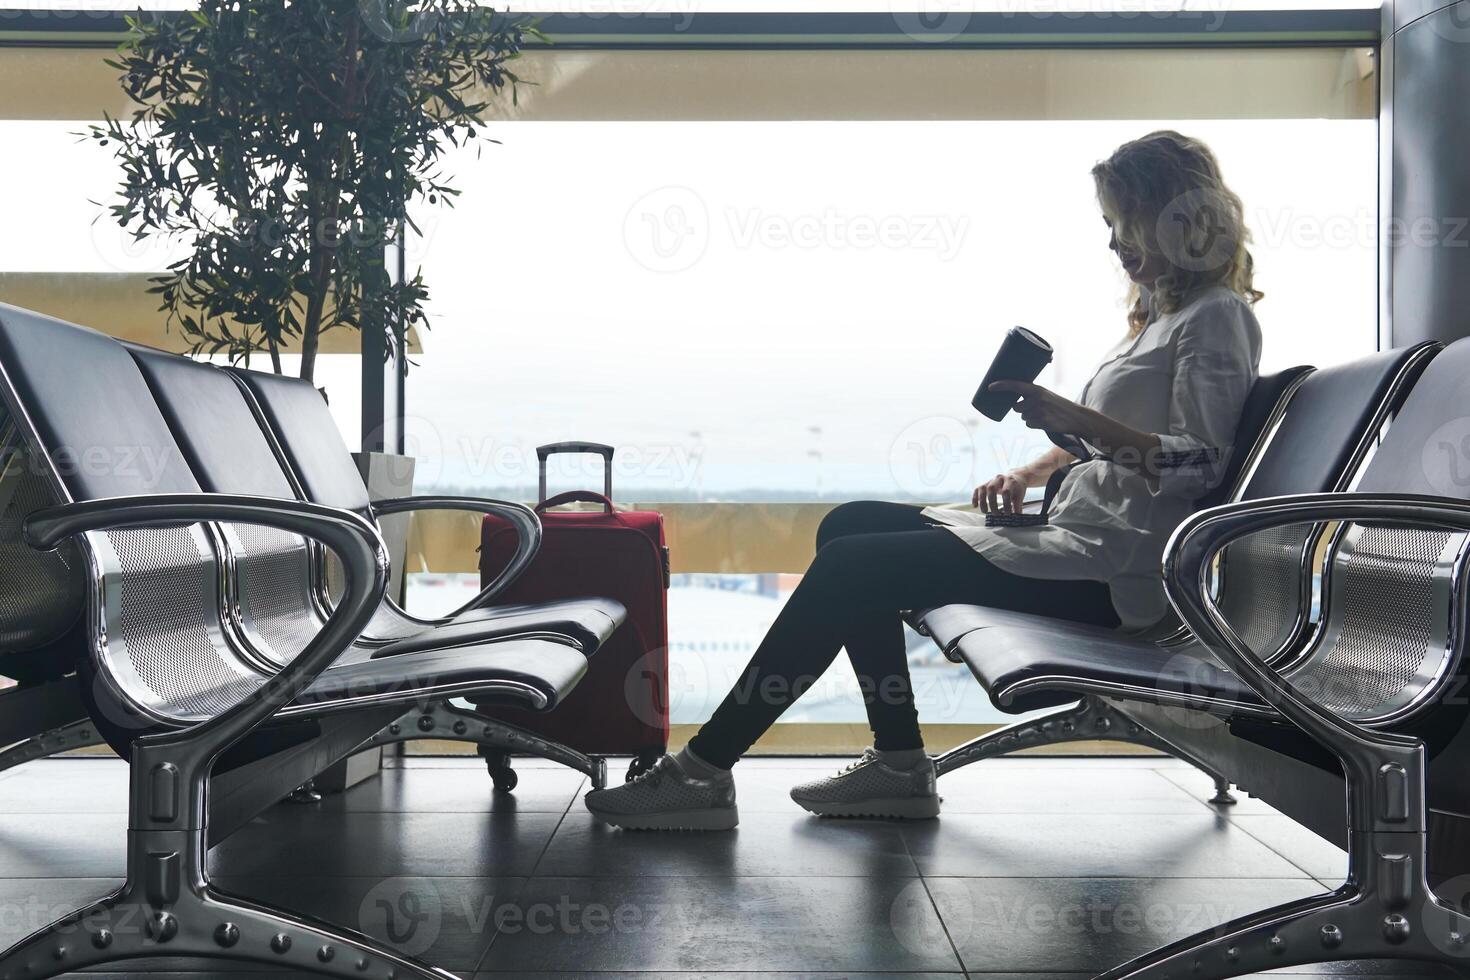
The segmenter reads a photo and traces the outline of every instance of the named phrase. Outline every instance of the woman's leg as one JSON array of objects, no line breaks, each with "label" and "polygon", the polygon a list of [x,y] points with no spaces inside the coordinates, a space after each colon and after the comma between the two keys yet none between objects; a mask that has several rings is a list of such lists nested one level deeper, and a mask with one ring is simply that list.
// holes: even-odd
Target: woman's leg
[{"label": "woman's leg", "polygon": [[820,551],[824,546],[837,538],[859,534],[922,530],[933,526],[922,514],[922,507],[882,501],[853,501],[836,506],[820,523],[816,536],[816,550]]},{"label": "woman's leg", "polygon": [[694,754],[714,767],[729,768],[782,713],[816,682],[845,644],[862,685],[878,749],[896,750],[921,747],[899,616],[901,610],[959,602],[980,603],[1041,613],[1053,608],[1104,608],[1110,616],[1106,588],[1099,583],[1045,582],[1013,576],[989,562],[949,531],[926,527],[919,530],[847,534],[825,540],[806,575],[766,635],[735,687],[690,744]]}]

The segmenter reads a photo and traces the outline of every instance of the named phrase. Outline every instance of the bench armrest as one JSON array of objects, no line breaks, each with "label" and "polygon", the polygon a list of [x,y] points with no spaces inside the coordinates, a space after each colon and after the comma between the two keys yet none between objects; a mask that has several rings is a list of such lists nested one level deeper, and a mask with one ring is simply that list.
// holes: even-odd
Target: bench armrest
[{"label": "bench armrest", "polygon": [[300,654],[254,692],[229,709],[181,731],[145,737],[141,742],[195,754],[202,772],[225,749],[292,702],[357,639],[384,598],[388,581],[388,555],[376,527],[352,512],[309,503],[262,497],[200,493],[107,499],[68,504],[35,512],[24,522],[24,540],[35,549],[48,550],[77,535],[104,530],[168,527],[209,522],[256,524],[294,533],[317,541],[337,555],[345,572],[346,591],[327,622]]},{"label": "bench armrest", "polygon": [[[1209,572],[1216,557],[1228,544],[1254,533],[1291,524],[1337,521],[1442,531],[1470,532],[1470,503],[1460,499],[1418,495],[1339,493],[1325,493],[1277,497],[1222,506],[1194,514],[1176,529],[1166,549],[1163,567],[1165,588],[1171,603],[1197,637],[1278,713],[1338,755],[1347,770],[1361,780],[1378,779],[1385,754],[1410,771],[1422,765],[1422,746],[1417,737],[1364,728],[1326,709],[1267,664],[1233,630],[1209,592]],[[1362,813],[1355,827],[1404,830],[1403,826],[1382,827],[1380,814]],[[1463,619],[1465,612],[1461,602],[1455,614]]]},{"label": "bench armrest", "polygon": [[533,509],[521,504],[493,499],[455,496],[425,496],[383,499],[372,504],[374,514],[381,516],[431,510],[458,510],[498,516],[508,521],[517,532],[517,550],[506,568],[473,598],[446,617],[451,619],[467,611],[486,606],[521,576],[535,558],[541,546],[543,533],[540,519]]}]

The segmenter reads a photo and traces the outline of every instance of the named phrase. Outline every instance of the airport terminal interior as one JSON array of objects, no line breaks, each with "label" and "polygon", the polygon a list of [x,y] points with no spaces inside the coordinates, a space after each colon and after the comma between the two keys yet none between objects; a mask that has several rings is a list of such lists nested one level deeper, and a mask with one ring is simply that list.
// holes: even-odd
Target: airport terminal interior
[{"label": "airport terminal interior", "polygon": [[0,3],[0,630],[0,978],[305,975],[379,980],[889,978],[1211,980],[1247,976],[1470,977],[1470,0],[525,0],[56,0]]}]

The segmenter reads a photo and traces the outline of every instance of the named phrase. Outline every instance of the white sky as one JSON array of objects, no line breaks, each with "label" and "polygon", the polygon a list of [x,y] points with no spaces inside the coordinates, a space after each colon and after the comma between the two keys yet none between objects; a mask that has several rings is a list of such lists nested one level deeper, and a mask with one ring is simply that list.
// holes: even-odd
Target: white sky
[{"label": "white sky", "polygon": [[[1002,333],[1019,322],[1051,339],[1060,356],[1043,380],[1073,395],[1121,332],[1123,285],[1094,202],[1089,167],[1125,139],[1167,124],[1208,140],[1245,204],[1255,239],[1267,368],[1341,361],[1374,347],[1376,139],[1373,121],[1127,121],[1119,122],[505,123],[492,134],[504,142],[451,163],[464,192],[456,208],[424,216],[425,239],[410,251],[431,282],[433,327],[409,380],[412,448],[422,458],[420,486],[525,487],[534,480],[531,447],[556,439],[589,438],[620,446],[619,485],[720,496],[758,487],[770,499],[817,491],[958,500],[975,480],[1041,446],[1013,422],[983,425],[967,402]],[[5,122],[4,140],[27,151],[0,156],[0,202],[15,233],[0,240],[0,270],[76,271],[159,269],[167,252],[127,249],[96,207],[116,178],[104,155],[70,137],[80,124]],[[357,365],[347,357],[329,358],[320,375],[350,442],[357,437]]]}]

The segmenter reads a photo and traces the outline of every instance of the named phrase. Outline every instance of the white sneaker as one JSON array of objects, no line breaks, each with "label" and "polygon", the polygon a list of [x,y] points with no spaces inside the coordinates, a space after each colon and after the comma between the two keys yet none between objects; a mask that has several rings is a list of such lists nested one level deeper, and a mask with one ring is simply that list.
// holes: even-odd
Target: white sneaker
[{"label": "white sneaker", "polygon": [[885,763],[873,748],[865,749],[861,758],[850,764],[834,776],[799,785],[791,790],[790,797],[801,807],[819,816],[921,819],[937,817],[941,808],[936,788],[936,773],[932,759],[926,758],[910,770],[896,769]]},{"label": "white sneaker", "polygon": [[728,770],[706,779],[694,778],[682,768],[674,756],[665,754],[653,767],[623,785],[592,791],[586,794],[583,802],[595,818],[610,825],[631,830],[730,830],[738,825],[734,780]]}]

